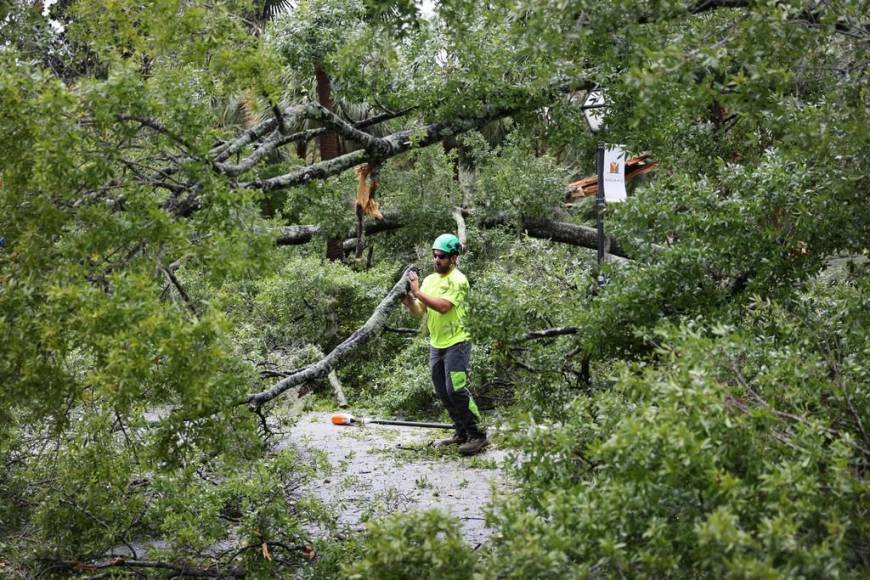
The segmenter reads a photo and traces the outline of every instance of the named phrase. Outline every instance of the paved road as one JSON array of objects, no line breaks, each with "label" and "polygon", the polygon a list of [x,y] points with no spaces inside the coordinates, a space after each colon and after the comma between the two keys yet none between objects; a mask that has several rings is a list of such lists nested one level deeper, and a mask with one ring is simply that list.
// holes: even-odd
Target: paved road
[{"label": "paved road", "polygon": [[331,425],[329,413],[310,413],[302,416],[290,432],[285,444],[293,444],[303,451],[324,452],[332,468],[331,473],[317,476],[304,489],[335,509],[339,526],[361,529],[367,519],[394,512],[438,508],[460,519],[465,539],[473,547],[485,541],[493,533],[484,524],[484,508],[490,500],[493,485],[504,487],[506,483],[500,467],[505,459],[505,452],[493,447],[475,458],[463,458],[456,452],[443,452],[427,446],[430,441],[447,436],[449,432],[440,430],[376,425],[361,427]]}]

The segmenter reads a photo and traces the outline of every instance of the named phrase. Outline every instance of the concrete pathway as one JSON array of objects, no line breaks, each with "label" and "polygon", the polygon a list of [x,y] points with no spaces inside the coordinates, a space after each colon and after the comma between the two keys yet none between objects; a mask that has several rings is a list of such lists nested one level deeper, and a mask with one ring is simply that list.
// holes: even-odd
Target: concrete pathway
[{"label": "concrete pathway", "polygon": [[430,429],[374,425],[363,426],[332,426],[329,413],[308,413],[301,416],[281,445],[294,446],[309,456],[323,453],[331,468],[330,473],[316,475],[302,491],[318,498],[335,510],[338,526],[358,530],[363,528],[365,521],[394,512],[438,508],[460,519],[465,540],[474,547],[483,542],[493,533],[484,524],[484,507],[490,502],[493,486],[504,488],[506,483],[501,467],[506,454],[492,445],[482,454],[469,458],[460,456],[455,449],[449,451],[430,447],[431,442],[449,435],[449,431]]}]

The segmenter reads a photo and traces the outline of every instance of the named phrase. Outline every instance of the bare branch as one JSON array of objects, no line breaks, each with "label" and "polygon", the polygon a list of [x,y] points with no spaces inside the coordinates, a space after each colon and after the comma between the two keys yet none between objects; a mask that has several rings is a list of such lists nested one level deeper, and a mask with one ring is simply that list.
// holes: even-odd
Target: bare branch
[{"label": "bare branch", "polygon": [[321,105],[317,103],[310,103],[306,106],[305,115],[307,118],[321,122],[343,137],[358,142],[371,154],[376,157],[382,155],[388,154],[390,150],[390,144],[384,139],[373,136],[358,129]]},{"label": "bare branch", "polygon": [[195,318],[198,314],[189,296],[175,275],[174,271],[169,268],[161,268],[164,274],[172,285],[174,286],[182,298],[185,304]]},{"label": "bare branch", "polygon": [[559,336],[572,335],[577,334],[579,328],[575,327],[559,327],[557,328],[553,328],[535,331],[531,331],[517,337],[516,338],[517,341],[523,341],[534,340]]},{"label": "bare branch", "polygon": [[[277,245],[301,245],[309,242],[320,232],[321,228],[319,225],[294,225],[283,227],[280,236],[276,241]],[[369,221],[365,223],[365,233],[368,235],[385,231],[393,230],[402,227],[400,219],[399,212],[393,210],[384,212],[384,219]],[[356,232],[348,232],[348,238],[344,243],[345,250],[351,250],[356,246],[356,242],[355,238]]]},{"label": "bare branch", "polygon": [[153,118],[122,114],[119,114],[115,117],[120,121],[131,121],[139,123],[141,126],[149,128],[154,131],[165,135],[185,149],[186,153],[195,157],[193,152],[194,148],[184,139],[176,133],[170,130]]}]

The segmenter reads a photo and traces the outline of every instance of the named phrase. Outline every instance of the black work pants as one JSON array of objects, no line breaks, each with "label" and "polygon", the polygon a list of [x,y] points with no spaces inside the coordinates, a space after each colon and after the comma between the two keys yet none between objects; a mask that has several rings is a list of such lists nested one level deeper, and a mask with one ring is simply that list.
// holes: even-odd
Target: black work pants
[{"label": "black work pants", "polygon": [[467,387],[471,349],[470,343],[462,342],[446,348],[430,347],[430,367],[433,383],[437,397],[442,401],[452,420],[457,434],[471,438],[481,438],[485,436],[478,426],[480,417],[478,409]]}]

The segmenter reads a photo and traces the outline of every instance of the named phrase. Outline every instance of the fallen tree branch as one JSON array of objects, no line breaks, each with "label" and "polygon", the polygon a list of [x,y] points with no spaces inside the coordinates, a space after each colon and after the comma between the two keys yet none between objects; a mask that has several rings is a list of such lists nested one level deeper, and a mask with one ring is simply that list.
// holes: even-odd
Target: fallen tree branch
[{"label": "fallen tree branch", "polygon": [[330,128],[344,138],[361,144],[363,148],[375,157],[389,153],[391,145],[386,139],[379,138],[358,129],[318,103],[313,102],[306,105],[305,116],[310,119],[318,121]]},{"label": "fallen tree branch", "polygon": [[[592,227],[546,219],[535,218],[523,220],[522,229],[531,237],[593,249],[597,249],[597,231]],[[319,225],[301,225],[285,226],[276,240],[276,245],[300,245],[310,242],[321,230]],[[366,235],[403,228],[401,213],[396,210],[390,210],[384,213],[384,219],[368,222],[365,226]],[[611,238],[608,256],[608,261],[623,262],[630,258],[624,248],[618,241]],[[508,224],[506,216],[486,219],[480,225],[485,228],[492,228]],[[345,250],[350,252],[356,245],[356,237],[349,237],[343,243]],[[661,250],[662,246],[652,245],[652,249]]]},{"label": "fallen tree branch", "polygon": [[[304,130],[289,134],[283,134],[273,126],[261,136],[270,135],[249,156],[235,164],[223,163],[226,157],[222,152],[216,158],[215,165],[220,172],[228,176],[237,176],[252,168],[263,158],[284,145],[295,142],[307,142],[315,138],[328,133],[333,130],[330,126]],[[349,131],[371,136],[367,133],[363,133],[360,129],[374,125],[406,114],[413,109],[408,108],[401,111],[382,114],[351,124],[338,119],[347,127]],[[250,143],[245,133],[241,142],[243,147]],[[270,130],[274,133],[269,135]]]},{"label": "fallen tree branch", "polygon": [[557,328],[553,328],[535,331],[531,331],[516,337],[515,341],[526,341],[561,336],[578,334],[578,327],[559,327]]},{"label": "fallen tree branch", "polygon": [[[240,183],[240,187],[270,191],[302,185],[314,179],[324,179],[367,161],[381,161],[414,148],[420,148],[441,142],[446,138],[479,128],[490,122],[506,117],[521,109],[513,107],[495,107],[483,112],[475,116],[434,123],[397,132],[382,138],[378,138],[377,144],[378,154],[374,155],[366,150],[357,150],[335,158],[306,166],[282,175],[266,179]],[[553,88],[551,96],[594,86],[590,81],[559,82]],[[527,110],[535,107],[527,102],[521,110]]]},{"label": "fallen tree branch", "polygon": [[[595,84],[585,79],[567,80],[555,81],[546,95],[526,101],[521,107],[492,106],[477,114],[462,118],[438,122],[399,131],[385,137],[376,137],[360,130],[363,126],[376,123],[371,120],[352,124],[331,113],[327,114],[312,102],[282,109],[283,118],[313,117],[329,126],[322,128],[325,132],[334,132],[362,144],[364,148],[299,168],[282,175],[233,184],[234,187],[275,191],[303,185],[313,180],[323,180],[365,162],[377,163],[415,148],[427,147],[448,138],[483,126],[519,111],[530,110],[549,102],[558,95],[591,87]],[[320,129],[286,136],[281,133],[278,119],[274,116],[245,132],[233,140],[214,147],[206,160],[217,173],[231,177],[251,168],[269,152],[292,140],[313,138]],[[162,205],[164,210],[177,217],[187,217],[200,208],[199,185],[193,185],[186,193],[174,192]],[[273,132],[278,134],[270,137],[245,160],[236,165],[222,163],[229,157]],[[178,171],[176,166],[162,171],[164,175]],[[409,110],[404,110],[384,116],[401,116]],[[184,160],[176,160],[176,165]]]},{"label": "fallen tree branch", "polygon": [[277,120],[272,117],[245,131],[235,139],[212,149],[210,154],[214,155],[213,159],[216,163],[221,162],[238,152],[251,143],[268,134],[277,127]]},{"label": "fallen tree branch", "polygon": [[[320,225],[294,225],[283,227],[280,235],[276,241],[276,245],[299,245],[309,243],[321,230]],[[399,211],[385,211],[382,220],[373,220],[365,223],[365,231],[366,235],[397,229],[402,227]],[[352,249],[356,246],[355,232],[349,232],[347,240],[344,243],[346,250]]]},{"label": "fallen tree branch", "polygon": [[319,379],[326,375],[350,354],[362,346],[383,329],[389,312],[395,307],[408,292],[408,286],[407,275],[410,269],[410,265],[386,296],[380,303],[366,322],[333,350],[318,362],[311,364],[279,381],[269,390],[257,393],[250,394],[238,404],[246,404],[255,409],[274,399],[292,387],[311,381]]},{"label": "fallen tree branch", "polygon": [[[591,227],[545,219],[523,219],[522,228],[532,237],[546,239],[558,242],[590,248],[597,248],[597,230]],[[609,253],[618,256],[627,257],[624,250],[619,242],[610,238],[610,244]]]},{"label": "fallen tree branch", "polygon": [[180,576],[195,577],[244,577],[248,574],[245,568],[232,566],[221,568],[217,567],[203,568],[196,568],[191,566],[159,561],[152,561],[117,558],[106,563],[96,564],[77,561],[64,561],[55,563],[55,568],[62,567],[68,571],[77,572],[95,571],[110,568],[146,569],[159,570],[166,570]]}]

